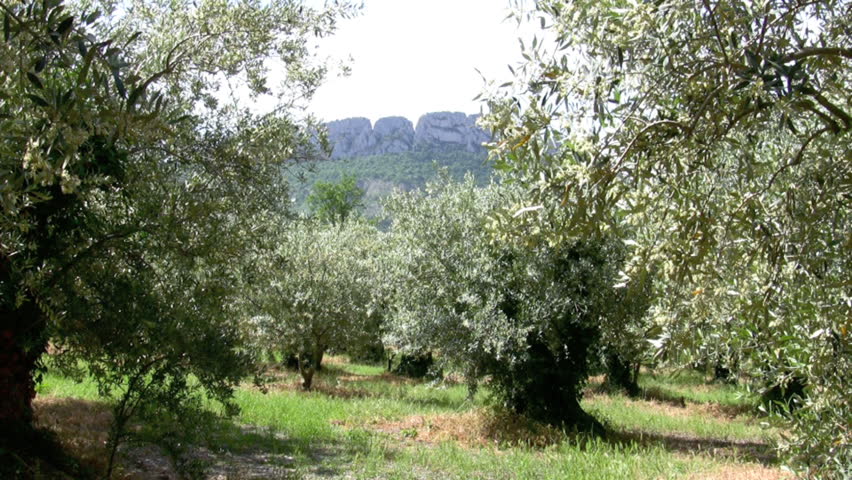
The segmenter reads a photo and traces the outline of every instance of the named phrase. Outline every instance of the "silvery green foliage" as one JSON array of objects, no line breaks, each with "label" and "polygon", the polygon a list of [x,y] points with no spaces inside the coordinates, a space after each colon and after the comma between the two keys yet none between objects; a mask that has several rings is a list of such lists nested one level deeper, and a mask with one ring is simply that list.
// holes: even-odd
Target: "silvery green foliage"
[{"label": "silvery green foliage", "polygon": [[[237,303],[235,273],[266,226],[261,221],[266,210],[280,210],[287,191],[280,170],[284,163],[315,152],[311,121],[301,121],[294,98],[307,99],[322,79],[323,70],[306,47],[311,37],[331,33],[340,10],[300,9],[297,2],[80,2],[69,5],[59,0],[0,3],[3,20],[0,53],[0,306],[3,336],[18,362],[0,382],[12,391],[23,392],[0,417],[28,424],[36,369],[50,341],[73,368],[80,358],[103,392],[119,399],[116,413],[125,419],[149,400],[156,408],[177,406],[202,384],[214,397],[227,402],[233,387],[247,370],[245,351],[238,346],[234,310]],[[254,93],[279,92],[270,112],[257,113],[230,103],[220,106],[216,95],[228,81],[247,82]],[[272,59],[288,72],[282,89],[264,88]]]},{"label": "silvery green foliage", "polygon": [[385,208],[393,219],[391,261],[393,284],[391,288],[392,310],[386,341],[390,346],[410,351],[439,350],[449,362],[467,366],[470,360],[484,354],[500,358],[512,355],[531,327],[511,324],[499,307],[507,292],[506,277],[509,272],[501,263],[500,255],[492,244],[486,226],[489,212],[500,204],[498,187],[478,188],[470,181],[463,183],[436,182],[428,184],[423,192],[395,194],[387,201]]},{"label": "silvery green foliage", "polygon": [[788,1],[606,2],[539,0],[528,14],[547,31],[525,47],[512,84],[488,97],[492,112],[484,122],[498,134],[492,150],[499,166],[528,187],[527,204],[562,209],[570,219],[549,232],[552,237],[581,238],[607,231],[635,244],[624,270],[628,284],[652,272],[660,300],[653,319],[664,332],[658,342],[687,361],[703,355],[723,357],[730,349],[740,357],[743,373],[782,384],[794,377],[807,379],[807,400],[791,421],[795,429],[784,442],[802,475],[828,478],[847,475],[852,454],[849,419],[850,382],[834,372],[847,369],[852,357],[849,317],[852,310],[847,278],[852,259],[849,237],[850,160],[849,137],[852,127],[849,100],[852,9],[847,1],[794,2]]},{"label": "silvery green foliage", "polygon": [[372,331],[378,328],[379,311],[376,284],[380,277],[379,254],[381,235],[374,226],[360,219],[348,219],[335,225],[312,220],[299,220],[282,225],[280,234],[272,239],[274,245],[257,258],[260,274],[251,280],[247,309],[250,315],[250,334],[257,345],[268,350],[298,354],[319,363],[324,353],[331,349],[341,351],[373,338]]},{"label": "silvery green foliage", "polygon": [[436,351],[445,362],[462,370],[471,386],[482,376],[489,376],[499,398],[514,409],[551,423],[567,423],[586,428],[602,428],[579,408],[580,389],[586,380],[590,356],[600,337],[600,326],[615,319],[619,306],[615,284],[623,250],[620,244],[602,238],[592,242],[566,242],[559,244],[496,235],[490,228],[507,207],[517,202],[517,190],[506,186],[493,185],[478,189],[470,177],[463,183],[451,183],[446,180],[430,183],[423,192],[395,194],[385,205],[393,220],[390,237],[393,241],[390,304],[386,327],[386,340],[391,346],[408,351]]}]

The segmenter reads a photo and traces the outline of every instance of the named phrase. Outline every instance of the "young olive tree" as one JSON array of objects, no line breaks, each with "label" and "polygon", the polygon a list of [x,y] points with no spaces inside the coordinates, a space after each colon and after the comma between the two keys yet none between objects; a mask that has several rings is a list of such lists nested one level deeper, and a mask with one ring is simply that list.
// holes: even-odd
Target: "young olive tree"
[{"label": "young olive tree", "polygon": [[[637,243],[624,270],[631,282],[650,271],[660,278],[661,308],[670,312],[664,325],[668,340],[697,339],[688,333],[707,327],[715,337],[712,342],[684,343],[698,353],[708,345],[735,346],[739,366],[754,378],[769,377],[781,385],[793,378],[804,379],[806,402],[791,419],[795,430],[786,444],[800,472],[813,478],[848,475],[852,459],[848,400],[852,385],[841,373],[852,365],[849,319],[852,306],[847,278],[852,256],[848,235],[851,168],[849,142],[852,123],[849,100],[852,10],[846,1],[823,0],[818,2],[711,0],[688,2],[576,2],[538,0],[529,15],[547,31],[523,52],[525,61],[516,67],[514,84],[489,96],[491,114],[484,121],[497,134],[493,150],[497,163],[528,187],[527,204],[563,209],[570,218],[554,233],[567,238],[583,238],[605,231]],[[712,348],[717,359],[726,353]]]},{"label": "young olive tree", "polygon": [[256,291],[252,292],[249,307],[254,314],[251,334],[257,344],[267,349],[296,354],[304,389],[310,390],[314,374],[320,367],[325,353],[332,349],[339,351],[354,347],[373,338],[378,327],[379,313],[374,292],[374,285],[379,274],[378,261],[380,234],[375,227],[362,220],[350,220],[334,225],[307,220],[285,225],[275,247],[261,257],[263,275],[254,280]]},{"label": "young olive tree", "polygon": [[[0,309],[0,449],[23,452],[18,459],[40,454],[32,427],[32,398],[49,341],[61,354],[59,363],[73,367],[82,358],[86,371],[98,380],[102,393],[116,397],[117,418],[125,417],[146,401],[186,399],[192,374],[211,395],[225,402],[248,365],[237,344],[236,329],[230,314],[236,295],[231,277],[258,229],[256,218],[283,197],[281,162],[311,153],[313,125],[295,120],[287,108],[293,95],[309,94],[322,77],[322,66],[311,66],[306,37],[328,33],[334,28],[335,11],[321,13],[291,1],[256,2],[130,2],[112,13],[84,10],[90,2],[68,6],[57,0],[1,3],[2,37],[0,44]],[[237,77],[248,78],[251,91],[266,94],[264,61],[276,58],[290,68],[273,112],[264,115],[215,103],[218,82]],[[252,48],[221,54],[223,46],[249,44]],[[13,477],[27,467],[4,461]]]},{"label": "young olive tree", "polygon": [[427,184],[424,192],[396,193],[385,202],[384,209],[393,222],[391,227],[386,294],[390,299],[389,325],[385,340],[385,344],[406,354],[418,355],[437,349],[449,363],[462,366],[472,388],[478,380],[478,359],[492,352],[502,352],[510,344],[523,343],[523,332],[499,326],[509,326],[498,306],[502,298],[501,271],[485,228],[488,213],[498,205],[497,189],[479,190],[471,182],[453,184],[445,177],[441,182]]},{"label": "young olive tree", "polygon": [[489,227],[516,199],[511,189],[494,185],[478,189],[470,178],[464,184],[433,183],[422,193],[395,194],[385,205],[392,217],[393,261],[398,269],[392,277],[396,286],[388,319],[388,343],[408,351],[437,351],[446,362],[460,367],[473,386],[482,376],[491,378],[491,388],[509,408],[546,422],[600,432],[604,428],[580,407],[581,390],[587,378],[590,358],[600,339],[600,325],[614,310],[617,273],[624,250],[618,244],[602,238],[597,241],[552,243],[533,235],[519,240],[493,236]]}]

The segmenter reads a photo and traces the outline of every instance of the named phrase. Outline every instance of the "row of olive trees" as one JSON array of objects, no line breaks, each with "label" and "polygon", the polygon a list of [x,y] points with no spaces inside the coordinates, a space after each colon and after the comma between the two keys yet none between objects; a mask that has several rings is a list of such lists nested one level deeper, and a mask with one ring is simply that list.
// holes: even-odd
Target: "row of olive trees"
[{"label": "row of olive trees", "polygon": [[[86,2],[69,6],[55,0],[3,4],[2,82],[2,222],[0,249],[0,342],[0,435],[4,452],[32,449],[17,456],[24,463],[4,462],[14,477],[26,473],[26,458],[41,454],[32,427],[32,400],[48,343],[61,353],[52,364],[95,377],[103,394],[114,399],[116,424],[110,441],[113,456],[130,417],[147,406],[178,408],[192,400],[196,384],[227,404],[234,385],[249,372],[253,360],[240,341],[238,319],[249,305],[261,336],[296,354],[307,387],[326,350],[349,348],[362,336],[375,335],[380,317],[396,346],[435,349],[464,368],[472,381],[487,374],[512,408],[552,421],[596,424],[580,410],[577,400],[591,349],[597,340],[602,305],[610,304],[619,248],[607,241],[542,244],[528,248],[512,242],[491,242],[482,228],[499,190],[474,190],[470,184],[397,202],[399,223],[389,238],[363,222],[332,215],[333,224],[284,221],[286,190],[281,178],[281,161],[312,155],[314,124],[295,120],[283,107],[311,93],[324,69],[311,63],[305,38],[333,31],[335,18],[350,11],[345,5],[322,13],[285,0],[266,4],[214,1],[155,4],[135,0],[114,11],[112,2]],[[221,101],[222,83],[231,76],[249,85],[253,94],[281,98],[281,108],[260,115]],[[288,75],[279,91],[265,84],[267,60],[286,61]],[[420,312],[422,338],[415,344],[407,324]],[[428,209],[413,207],[419,202],[443,208],[445,217],[435,219]],[[463,189],[475,197],[458,203]]]},{"label": "row of olive trees", "polygon": [[[395,198],[388,206],[394,215],[387,307],[386,339],[413,350],[436,349],[462,367],[472,380],[487,372],[517,410],[535,411],[512,398],[527,386],[500,382],[491,362],[518,367],[533,359],[567,360],[548,352],[548,326],[563,331],[558,318],[602,341],[617,358],[641,355],[643,341],[654,340],[660,353],[683,363],[705,360],[764,382],[767,391],[805,384],[803,407],[789,417],[795,428],[787,446],[804,473],[814,476],[844,475],[850,463],[848,420],[850,345],[848,270],[850,265],[849,228],[850,168],[848,138],[852,123],[848,105],[850,9],[847,2],[713,2],[605,5],[539,0],[531,15],[541,22],[554,44],[535,41],[515,73],[517,82],[487,98],[491,112],[484,121],[496,134],[492,152],[498,166],[524,187],[524,194],[428,191],[424,196]],[[570,259],[606,258],[596,276],[579,276],[597,289],[544,280],[572,262],[559,262],[567,249]],[[561,315],[559,302],[535,303],[561,287],[591,296],[560,293],[574,317]],[[586,347],[563,338],[551,343],[587,362]],[[591,309],[595,295],[619,300],[624,312]],[[638,321],[649,304],[648,293],[658,299],[651,316]],[[616,255],[602,255],[606,245],[619,245]],[[526,309],[543,308],[534,320]],[[563,384],[570,390],[579,384],[570,379]]]},{"label": "row of olive trees", "polygon": [[[604,235],[594,239],[558,243],[522,236],[502,237],[489,229],[493,217],[517,200],[518,190],[503,186],[477,187],[471,177],[465,183],[453,183],[447,177],[429,184],[424,192],[396,193],[384,205],[391,220],[389,232],[381,232],[363,219],[338,214],[351,208],[315,208],[319,218],[283,222],[279,233],[255,259],[267,276],[247,278],[247,330],[252,342],[261,349],[296,354],[304,388],[308,389],[326,351],[354,351],[383,333],[384,346],[407,355],[435,352],[442,365],[462,371],[472,392],[483,378],[488,378],[490,388],[510,409],[550,423],[603,432],[601,424],[580,409],[579,399],[595,356],[606,346],[608,357],[634,358],[629,348],[635,346],[614,333],[640,328],[649,295],[617,285],[627,246]],[[331,192],[325,207],[339,204],[344,189],[356,199],[359,191],[350,180],[318,189],[313,203],[319,206],[322,192]],[[562,221],[556,211],[552,222]]]}]

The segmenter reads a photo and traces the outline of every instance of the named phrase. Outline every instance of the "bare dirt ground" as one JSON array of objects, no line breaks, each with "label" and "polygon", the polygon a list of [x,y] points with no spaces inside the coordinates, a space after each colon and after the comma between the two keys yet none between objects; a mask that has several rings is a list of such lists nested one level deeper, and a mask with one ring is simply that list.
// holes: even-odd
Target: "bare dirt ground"
[{"label": "bare dirt ground", "polygon": [[[238,479],[294,479],[293,457],[285,454],[268,452],[261,449],[250,449],[236,453],[224,451],[214,452],[199,446],[186,446],[178,459],[181,465],[176,465],[176,459],[161,447],[151,443],[129,442],[119,449],[116,473],[113,478],[120,480],[177,480],[187,477],[215,480]],[[107,462],[106,447],[112,414],[104,403],[68,398],[38,397],[34,403],[38,426],[49,428],[55,432],[68,452],[91,470],[101,472],[106,470]]]}]

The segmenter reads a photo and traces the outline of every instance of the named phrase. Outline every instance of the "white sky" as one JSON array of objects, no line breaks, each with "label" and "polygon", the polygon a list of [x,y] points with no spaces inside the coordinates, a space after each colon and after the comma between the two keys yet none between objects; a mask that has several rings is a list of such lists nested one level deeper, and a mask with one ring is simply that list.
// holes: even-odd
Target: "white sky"
[{"label": "white sky", "polygon": [[515,64],[520,57],[518,39],[520,34],[513,20],[504,21],[509,9],[508,0],[365,0],[365,8],[359,17],[340,22],[338,33],[320,43],[320,55],[340,59],[353,58],[350,77],[340,77],[332,71],[325,84],[319,88],[311,105],[311,111],[325,121],[358,116],[369,118],[373,122],[384,116],[403,116],[415,123],[422,114],[435,111],[459,111],[467,113],[479,113],[481,104],[472,100],[484,87],[483,79],[474,69],[479,69],[486,78],[501,83],[510,78],[507,65]]}]

